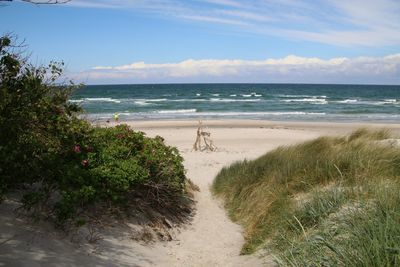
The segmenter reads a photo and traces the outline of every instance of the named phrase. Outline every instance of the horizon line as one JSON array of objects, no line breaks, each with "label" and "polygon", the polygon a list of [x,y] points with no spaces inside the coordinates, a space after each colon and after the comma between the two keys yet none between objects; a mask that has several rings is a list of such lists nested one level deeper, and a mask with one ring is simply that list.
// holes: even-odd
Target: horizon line
[{"label": "horizon line", "polygon": [[390,84],[368,83],[304,83],[286,82],[288,83],[280,82],[270,82],[272,83],[264,82],[172,82],[170,83],[166,82],[164,83],[118,83],[90,84],[83,84],[83,86],[102,86],[125,85],[187,85],[200,84],[204,85],[221,84],[247,84],[270,85],[324,85],[341,85],[362,86],[400,86],[400,84]]}]

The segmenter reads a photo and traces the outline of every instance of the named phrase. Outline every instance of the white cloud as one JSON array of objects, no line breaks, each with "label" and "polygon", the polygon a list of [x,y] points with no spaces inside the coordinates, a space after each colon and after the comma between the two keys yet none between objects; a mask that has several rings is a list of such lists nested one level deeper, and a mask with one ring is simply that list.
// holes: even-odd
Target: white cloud
[{"label": "white cloud", "polygon": [[183,18],[191,20],[196,20],[206,22],[212,22],[225,24],[238,25],[248,25],[247,23],[239,20],[227,19],[220,18],[216,17],[208,16],[190,15],[182,15],[181,18]]},{"label": "white cloud", "polygon": [[268,0],[244,0],[240,1],[228,0],[190,0],[185,1],[171,0],[73,0],[65,6],[93,8],[120,8],[134,12],[143,11],[168,18],[192,21],[198,21],[209,24],[222,24],[232,30],[271,36],[276,36],[294,40],[316,42],[339,46],[368,46],[375,47],[400,45],[400,0],[344,0],[306,1],[282,0],[278,1]]},{"label": "white cloud", "polygon": [[252,21],[267,22],[272,21],[276,21],[276,19],[274,17],[259,13],[255,12],[249,12],[237,10],[221,10],[220,9],[219,14],[224,15],[226,15]]},{"label": "white cloud", "polygon": [[204,59],[200,60],[188,59],[180,62],[159,64],[140,62],[118,66],[97,66],[84,72],[69,74],[76,79],[89,83],[151,83],[174,82],[288,82],[311,83],[363,83],[400,84],[400,53],[381,57],[368,57],[323,59],[314,57],[302,57],[291,55],[281,58],[260,60],[220,59]]},{"label": "white cloud", "polygon": [[225,0],[204,0],[204,2],[206,2],[210,3],[224,6],[237,7],[243,7],[243,3],[242,5],[239,1]]}]

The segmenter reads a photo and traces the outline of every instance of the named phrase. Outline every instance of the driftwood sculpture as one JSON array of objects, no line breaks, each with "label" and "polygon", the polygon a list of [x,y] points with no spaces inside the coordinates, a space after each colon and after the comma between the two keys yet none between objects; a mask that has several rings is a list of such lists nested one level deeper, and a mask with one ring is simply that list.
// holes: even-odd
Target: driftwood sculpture
[{"label": "driftwood sculpture", "polygon": [[[215,146],[212,139],[211,138],[211,133],[209,132],[204,131],[203,128],[202,121],[199,121],[199,126],[197,130],[197,133],[196,140],[193,146],[193,150],[198,151],[205,151],[203,150],[210,151],[216,151],[217,148]],[[204,142],[204,146],[202,146],[202,139]]]}]

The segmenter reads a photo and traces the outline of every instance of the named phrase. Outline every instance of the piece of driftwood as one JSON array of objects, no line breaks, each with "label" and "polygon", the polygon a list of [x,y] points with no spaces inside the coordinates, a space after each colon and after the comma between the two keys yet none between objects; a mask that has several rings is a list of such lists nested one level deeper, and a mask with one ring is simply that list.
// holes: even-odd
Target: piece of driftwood
[{"label": "piece of driftwood", "polygon": [[[211,133],[209,132],[204,131],[203,128],[202,121],[199,121],[199,125],[197,131],[196,139],[194,144],[193,145],[193,150],[198,151],[216,151],[217,148],[216,147],[214,144],[213,140],[211,138]],[[202,139],[204,143],[204,146],[202,146]]]}]

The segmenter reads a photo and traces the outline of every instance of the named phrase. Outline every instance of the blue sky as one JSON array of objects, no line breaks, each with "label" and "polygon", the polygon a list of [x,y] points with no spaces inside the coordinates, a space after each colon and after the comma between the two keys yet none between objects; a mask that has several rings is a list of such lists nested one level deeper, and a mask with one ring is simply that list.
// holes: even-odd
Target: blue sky
[{"label": "blue sky", "polygon": [[53,60],[62,60],[66,63],[68,76],[90,84],[107,83],[215,82],[299,82],[322,83],[371,83],[400,84],[400,0],[328,0],[324,1],[290,0],[202,0],[73,0],[65,5],[34,5],[15,1],[0,8],[0,33],[13,32],[26,41],[32,54],[33,63],[41,64]]}]

